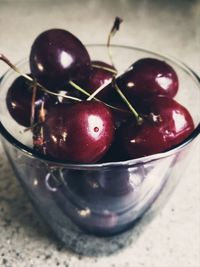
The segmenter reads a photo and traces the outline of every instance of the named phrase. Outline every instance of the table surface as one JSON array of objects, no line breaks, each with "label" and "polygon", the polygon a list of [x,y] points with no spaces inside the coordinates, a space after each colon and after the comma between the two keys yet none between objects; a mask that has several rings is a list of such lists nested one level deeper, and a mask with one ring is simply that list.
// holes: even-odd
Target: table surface
[{"label": "table surface", "polygon": [[[199,141],[192,158],[187,167],[181,182],[166,205],[153,221],[151,221],[146,228],[138,227],[129,234],[129,244],[125,243],[124,235],[119,239],[120,249],[109,255],[81,255],[70,251],[62,246],[40,220],[32,207],[29,203],[14,175],[1,146],[0,150],[0,266],[11,267],[37,267],[41,266],[84,267],[94,266],[99,267],[137,267],[141,266],[166,267],[195,267],[200,266],[200,165],[200,149]],[[0,51],[6,55],[15,62],[29,54],[31,43],[38,34],[46,29],[58,27],[67,29],[75,34],[85,43],[104,43],[116,15],[125,19],[119,32],[114,38],[113,42],[146,48],[155,51],[173,56],[184,61],[200,75],[200,1],[196,0],[186,1],[164,1],[160,0],[152,1],[121,0],[116,1],[108,0],[64,1],[0,0]],[[0,76],[7,68],[2,62],[0,68]]]}]

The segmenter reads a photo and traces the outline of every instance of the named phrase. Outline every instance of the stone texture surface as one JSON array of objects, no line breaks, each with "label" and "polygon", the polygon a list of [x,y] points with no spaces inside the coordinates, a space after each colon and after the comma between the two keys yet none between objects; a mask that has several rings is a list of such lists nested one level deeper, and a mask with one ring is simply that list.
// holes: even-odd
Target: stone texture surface
[{"label": "stone texture surface", "polygon": [[[161,267],[195,267],[200,266],[200,163],[200,148],[199,143],[187,167],[183,179],[163,210],[146,227],[138,226],[135,230],[118,237],[119,250],[109,255],[90,255],[89,251],[83,255],[74,253],[62,246],[40,220],[29,203],[14,175],[1,146],[0,151],[0,266],[11,267],[39,267],[43,266],[82,267],[133,267],[148,266]],[[114,1],[110,0],[62,1],[45,0],[41,1],[26,0],[0,0],[0,51],[6,55],[15,62],[28,55],[31,44],[36,35],[46,29],[54,27],[65,28],[77,35],[85,43],[105,43],[108,32],[116,15],[123,17],[124,21],[120,31],[112,42],[123,44],[141,47],[171,55],[185,62],[200,75],[200,1],[190,0],[163,1],[159,0],[152,1],[120,0]],[[0,76],[7,68],[2,62],[0,68]],[[114,238],[112,246],[116,245]]]}]

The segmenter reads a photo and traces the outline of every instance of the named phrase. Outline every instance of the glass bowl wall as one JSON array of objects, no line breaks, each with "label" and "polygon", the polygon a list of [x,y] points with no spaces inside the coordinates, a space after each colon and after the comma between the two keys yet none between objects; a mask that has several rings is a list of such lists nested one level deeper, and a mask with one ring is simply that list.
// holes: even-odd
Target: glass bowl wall
[{"label": "glass bowl wall", "polygon": [[[136,223],[141,216],[151,207],[152,213],[156,213],[158,208],[167,202],[169,196],[182,176],[186,162],[189,162],[188,158],[192,155],[192,146],[195,142],[199,133],[199,127],[200,116],[199,112],[200,102],[200,85],[197,76],[188,68],[184,64],[151,52],[132,47],[118,46],[112,46],[113,58],[119,73],[125,71],[132,63],[141,58],[148,57],[158,58],[167,62],[176,70],[179,78],[179,92],[175,98],[189,110],[195,122],[195,130],[186,140],[176,147],[166,152],[134,160],[96,164],[70,164],[63,162],[53,161],[47,157],[37,154],[32,148],[32,137],[30,131],[24,132],[24,128],[18,125],[11,117],[6,107],[5,98],[9,87],[17,76],[12,70],[7,72],[3,77],[0,84],[0,129],[2,142],[6,153],[22,186],[37,210],[43,218],[63,242],[68,243],[69,236],[67,234],[69,223],[73,226],[70,231],[82,231],[96,235],[105,236],[117,234],[129,228]],[[106,45],[89,45],[88,50],[92,59],[109,62]],[[27,59],[18,65],[22,72],[29,73],[29,67]]]}]

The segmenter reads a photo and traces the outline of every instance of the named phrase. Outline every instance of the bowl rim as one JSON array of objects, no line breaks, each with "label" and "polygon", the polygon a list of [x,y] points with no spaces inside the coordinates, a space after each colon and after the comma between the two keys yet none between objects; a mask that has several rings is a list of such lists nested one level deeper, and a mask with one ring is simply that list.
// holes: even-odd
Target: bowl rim
[{"label": "bowl rim", "polygon": [[[167,157],[177,153],[192,142],[200,133],[200,121],[199,123],[191,134],[187,138],[177,145],[170,149],[166,151],[159,153],[134,159],[131,159],[123,161],[98,163],[69,163],[65,161],[55,159],[55,158],[45,155],[43,155],[36,151],[32,148],[25,145],[19,141],[12,135],[6,130],[1,121],[0,122],[0,132],[1,136],[6,140],[13,146],[18,149],[26,155],[32,158],[34,158],[42,161],[47,162],[53,165],[59,165],[66,168],[71,169],[98,169],[116,167],[124,168],[133,166],[134,165],[138,165],[156,160]],[[160,58],[165,59],[172,62],[180,68],[188,73],[199,85],[200,90],[200,77],[186,64],[172,56],[165,56],[161,54],[147,49],[124,45],[118,44],[112,44],[111,47],[116,48],[120,48],[134,50],[141,52],[145,52]],[[0,87],[1,89],[1,84],[13,71],[12,69],[8,69],[3,75],[0,79]],[[97,44],[86,44],[86,47],[106,47],[106,44]],[[18,67],[26,62],[28,58],[26,58],[16,63]]]}]

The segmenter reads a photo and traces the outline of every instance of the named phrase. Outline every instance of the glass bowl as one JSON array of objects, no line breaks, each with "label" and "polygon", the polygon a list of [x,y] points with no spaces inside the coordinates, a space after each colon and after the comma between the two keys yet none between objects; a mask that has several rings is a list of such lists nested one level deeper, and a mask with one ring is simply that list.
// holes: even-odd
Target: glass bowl
[{"label": "glass bowl", "polygon": [[[18,125],[10,116],[6,106],[5,99],[8,88],[18,75],[10,69],[2,78],[0,84],[0,128],[2,143],[9,160],[22,186],[38,212],[56,234],[65,244],[69,244],[69,231],[76,233],[87,233],[99,236],[108,236],[118,234],[128,229],[139,222],[141,217],[149,208],[153,214],[166,203],[171,193],[182,176],[188,157],[192,155],[192,146],[195,142],[200,131],[200,116],[199,112],[200,102],[200,85],[197,75],[185,65],[173,59],[148,51],[132,47],[112,45],[112,51],[114,62],[120,73],[125,71],[132,63],[141,58],[148,57],[158,58],[167,62],[175,69],[178,75],[180,86],[176,99],[190,111],[195,124],[195,130],[186,140],[171,150],[161,153],[133,160],[95,164],[69,164],[64,162],[53,160],[39,154],[32,149],[32,139],[30,131],[24,132],[24,128]],[[92,59],[109,62],[106,45],[88,45],[87,47]],[[18,66],[23,73],[30,73],[28,61],[24,59]]]}]

